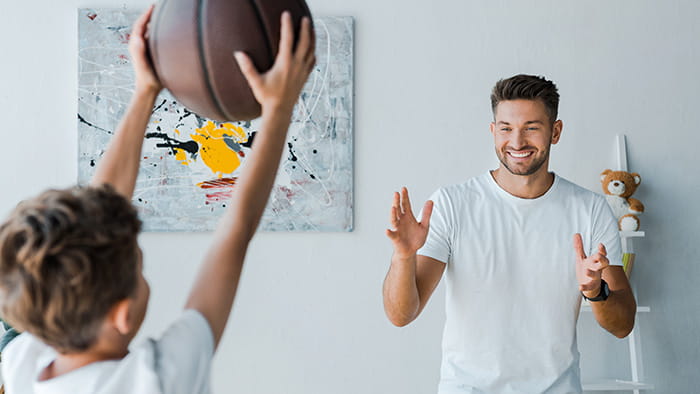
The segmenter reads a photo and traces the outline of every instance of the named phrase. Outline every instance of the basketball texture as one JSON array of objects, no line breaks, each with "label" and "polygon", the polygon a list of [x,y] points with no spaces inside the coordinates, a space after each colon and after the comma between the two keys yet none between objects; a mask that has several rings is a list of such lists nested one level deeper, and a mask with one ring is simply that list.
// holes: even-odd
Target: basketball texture
[{"label": "basketball texture", "polygon": [[160,0],[154,9],[149,30],[149,49],[155,70],[164,87],[170,91],[180,103],[200,116],[221,121],[249,120],[260,116],[261,108],[255,99],[233,55],[235,51],[243,51],[249,55],[260,73],[272,67],[279,46],[281,13],[286,10],[291,12],[296,40],[303,16],[312,17],[304,0]]}]

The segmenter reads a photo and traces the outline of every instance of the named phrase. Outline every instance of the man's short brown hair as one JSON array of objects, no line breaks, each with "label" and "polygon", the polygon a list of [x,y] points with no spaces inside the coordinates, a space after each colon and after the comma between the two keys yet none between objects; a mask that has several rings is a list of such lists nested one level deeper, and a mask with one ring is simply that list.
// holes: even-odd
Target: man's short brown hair
[{"label": "man's short brown hair", "polygon": [[552,81],[548,80],[541,76],[520,74],[509,78],[499,80],[492,90],[491,99],[492,111],[495,118],[496,108],[499,102],[504,101],[521,99],[542,101],[544,105],[552,123],[556,121],[558,114],[559,94],[556,86]]},{"label": "man's short brown hair", "polygon": [[87,350],[95,341],[100,327],[110,309],[117,302],[134,295],[137,286],[139,257],[137,237],[142,225],[132,204],[109,186],[96,187],[76,187],[64,190],[50,190],[19,204],[0,228],[0,315],[17,329],[30,332],[63,354]]}]

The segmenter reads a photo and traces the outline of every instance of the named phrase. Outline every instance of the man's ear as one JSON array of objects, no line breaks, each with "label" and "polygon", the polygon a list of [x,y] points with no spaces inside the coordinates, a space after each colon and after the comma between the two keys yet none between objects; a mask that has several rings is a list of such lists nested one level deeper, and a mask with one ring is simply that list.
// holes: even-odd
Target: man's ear
[{"label": "man's ear", "polygon": [[111,324],[120,334],[125,335],[130,334],[131,325],[129,319],[130,310],[131,306],[131,300],[128,298],[116,302],[108,314],[108,318]]},{"label": "man's ear", "polygon": [[560,120],[558,120],[554,122],[551,140],[551,144],[557,144],[560,138],[563,128],[563,122]]},{"label": "man's ear", "polygon": [[495,132],[495,126],[496,128],[495,122],[491,122],[490,125],[490,131],[492,134],[492,136]]}]

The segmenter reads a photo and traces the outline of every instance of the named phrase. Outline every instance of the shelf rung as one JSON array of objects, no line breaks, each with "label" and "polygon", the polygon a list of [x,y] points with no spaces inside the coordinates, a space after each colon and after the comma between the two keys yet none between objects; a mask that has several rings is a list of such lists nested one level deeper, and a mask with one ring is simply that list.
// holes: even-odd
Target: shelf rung
[{"label": "shelf rung", "polygon": [[611,379],[609,380],[602,380],[583,383],[583,391],[604,391],[627,390],[654,390],[654,385],[638,382]]},{"label": "shelf rung", "polygon": [[643,231],[621,231],[619,232],[621,237],[629,238],[636,237],[645,237],[645,232]]},{"label": "shelf rung", "polygon": [[[651,310],[649,306],[638,306],[637,309],[637,313],[644,312],[651,312]],[[582,304],[581,309],[582,312],[592,312],[592,308],[590,305]]]}]

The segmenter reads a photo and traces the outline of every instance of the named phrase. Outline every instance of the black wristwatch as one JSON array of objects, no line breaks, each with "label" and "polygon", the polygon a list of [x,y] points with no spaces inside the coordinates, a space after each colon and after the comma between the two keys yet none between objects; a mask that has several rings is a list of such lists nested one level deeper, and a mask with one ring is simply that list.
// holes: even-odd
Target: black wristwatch
[{"label": "black wristwatch", "polygon": [[608,285],[605,281],[601,279],[601,283],[600,290],[599,294],[596,297],[590,298],[587,297],[582,293],[583,298],[591,302],[604,301],[609,297],[610,291]]}]

